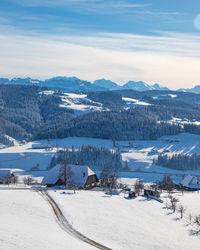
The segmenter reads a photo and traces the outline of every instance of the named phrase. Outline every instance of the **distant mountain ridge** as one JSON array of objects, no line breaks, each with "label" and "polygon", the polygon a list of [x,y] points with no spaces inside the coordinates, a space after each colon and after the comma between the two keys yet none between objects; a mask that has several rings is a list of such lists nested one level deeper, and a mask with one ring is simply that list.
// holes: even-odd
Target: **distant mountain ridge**
[{"label": "distant mountain ridge", "polygon": [[[125,90],[129,89],[137,91],[158,90],[170,90],[169,88],[159,85],[161,84],[155,83],[154,85],[150,85],[142,81],[129,81],[121,86],[114,82],[106,79],[100,79],[96,80],[92,83],[88,81],[79,79],[80,78],[74,77],[59,76],[44,80],[33,79],[29,77],[25,78],[14,78],[10,79],[6,78],[0,78],[0,84],[5,84],[28,85],[36,85],[42,87],[47,87],[56,90],[64,91],[69,92],[93,92],[100,91],[121,90]],[[176,91],[185,92],[200,93],[200,85],[198,85],[193,88],[187,89],[181,88]]]},{"label": "distant mountain ridge", "polygon": [[25,78],[13,78],[9,80],[8,78],[0,78],[0,83],[4,84],[27,85],[36,85],[42,87],[47,87],[53,89],[53,90],[57,90],[69,92],[88,92],[105,91],[120,90],[129,89],[137,91],[156,90],[167,90],[169,89],[165,87],[161,87],[158,83],[152,86],[142,81],[129,81],[122,86],[121,86],[114,82],[106,79],[99,79],[95,81],[92,83],[88,81],[79,79],[80,78],[74,77],[58,76],[43,81],[37,79],[33,79],[29,77]]},{"label": "distant mountain ridge", "polygon": [[188,92],[200,94],[200,85],[197,85],[192,88],[188,89],[181,88],[176,91],[184,92]]}]

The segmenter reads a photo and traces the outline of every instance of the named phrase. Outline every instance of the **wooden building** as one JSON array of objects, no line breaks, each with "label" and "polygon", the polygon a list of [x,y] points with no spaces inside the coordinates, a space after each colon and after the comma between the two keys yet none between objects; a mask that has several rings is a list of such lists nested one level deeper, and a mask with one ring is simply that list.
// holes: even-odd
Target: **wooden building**
[{"label": "wooden building", "polygon": [[150,196],[154,196],[158,198],[160,197],[160,193],[156,190],[146,189],[144,189],[144,195],[148,196],[146,197]]},{"label": "wooden building", "polygon": [[133,191],[129,191],[128,195],[129,193],[128,197],[131,198],[135,198],[136,197],[136,193]]},{"label": "wooden building", "polygon": [[[87,166],[76,165],[72,165],[70,164],[69,166],[71,174],[70,178],[73,184],[78,187],[81,188],[90,188],[97,185],[99,181],[95,173]],[[59,164],[54,167],[47,172],[42,181],[42,184],[45,185],[49,186],[64,185],[64,176],[62,175],[61,174],[63,166],[62,166]]]}]

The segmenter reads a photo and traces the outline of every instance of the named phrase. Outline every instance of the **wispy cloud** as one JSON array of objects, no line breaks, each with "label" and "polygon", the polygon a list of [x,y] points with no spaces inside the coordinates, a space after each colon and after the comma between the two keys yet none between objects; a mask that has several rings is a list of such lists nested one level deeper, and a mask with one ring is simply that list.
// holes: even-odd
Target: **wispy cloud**
[{"label": "wispy cloud", "polygon": [[59,0],[55,1],[49,0],[10,0],[12,1],[19,4],[20,5],[32,7],[42,6],[45,7],[69,8],[74,10],[77,11],[91,13],[111,14],[120,13],[130,13],[137,9],[147,8],[151,6],[152,6],[152,4],[139,1],[140,0],[133,2],[129,0]]},{"label": "wispy cloud", "polygon": [[0,36],[1,57],[0,58],[0,75],[5,77],[22,76],[29,76],[39,78],[46,78],[58,75],[66,75],[70,76],[75,75],[83,79],[92,80],[104,77],[115,81],[119,83],[124,83],[128,80],[143,80],[150,83],[159,82],[172,88],[189,87],[199,83],[200,75],[199,69],[200,61],[200,49],[199,36],[174,33],[167,33],[154,36],[141,36],[133,34],[123,34],[99,33],[93,36],[54,36],[31,36],[11,34],[5,34]]},{"label": "wispy cloud", "polygon": [[141,1],[130,2],[130,0],[59,0],[55,1],[49,0],[12,0],[12,1],[21,5],[28,6],[65,6],[74,5],[89,6],[89,5],[94,7],[105,6],[109,6],[125,8],[139,8],[148,7],[152,5],[151,3],[144,3],[146,2],[141,3]]},{"label": "wispy cloud", "polygon": [[[162,54],[176,55],[182,57],[200,57],[200,35],[190,34],[185,34],[174,32],[169,32],[157,31],[152,35],[125,34],[123,33],[99,33],[91,35],[83,36],[74,35],[68,36],[63,36],[55,37],[56,41],[58,39],[61,41],[79,45],[83,45],[87,47],[93,47],[112,50],[119,51],[135,51],[152,52]],[[54,40],[54,35],[50,37]]]}]

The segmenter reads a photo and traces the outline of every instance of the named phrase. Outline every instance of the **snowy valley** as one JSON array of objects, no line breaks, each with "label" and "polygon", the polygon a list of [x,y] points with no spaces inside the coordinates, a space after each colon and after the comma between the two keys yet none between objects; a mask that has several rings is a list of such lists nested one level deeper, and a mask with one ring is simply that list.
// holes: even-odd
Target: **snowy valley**
[{"label": "snowy valley", "polygon": [[[2,204],[0,210],[1,214],[5,214],[0,227],[0,243],[3,249],[43,249],[44,244],[49,249],[134,249],[139,250],[152,249],[197,249],[200,243],[198,206],[200,201],[198,188],[191,190],[180,185],[184,178],[191,175],[198,179],[200,175],[199,157],[200,151],[200,119],[199,106],[200,96],[189,93],[170,92],[166,90],[143,92],[124,90],[77,93],[57,91],[36,86],[1,85],[1,90],[0,159],[0,196]],[[63,182],[67,174],[60,173],[58,181],[53,185],[45,184],[43,178],[59,164],[73,171],[72,164],[78,168],[84,165],[89,166],[89,173],[96,173],[99,183],[88,183],[92,186],[71,186]],[[10,176],[3,176],[3,171],[9,171]],[[170,182],[163,186],[165,178],[169,178]],[[85,178],[86,173],[80,173],[81,178]],[[179,213],[182,205],[183,209],[183,216]],[[12,98],[3,94],[8,91]],[[145,194],[152,191],[154,196]],[[137,183],[141,185],[137,192]]]}]

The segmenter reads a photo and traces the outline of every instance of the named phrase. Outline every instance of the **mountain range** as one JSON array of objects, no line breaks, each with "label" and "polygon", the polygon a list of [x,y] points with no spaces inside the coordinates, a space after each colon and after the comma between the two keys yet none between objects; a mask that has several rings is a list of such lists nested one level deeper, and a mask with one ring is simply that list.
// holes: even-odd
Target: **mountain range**
[{"label": "mountain range", "polygon": [[[55,77],[42,81],[44,80],[33,79],[29,77],[25,78],[14,78],[10,79],[6,78],[0,78],[0,84],[4,84],[27,85],[37,85],[41,87],[47,87],[56,90],[64,91],[69,92],[94,92],[98,91],[119,90],[125,90],[129,89],[137,91],[158,90],[170,90],[166,87],[164,87],[156,83],[154,85],[150,85],[142,81],[129,81],[123,85],[121,86],[114,82],[109,80],[104,79],[100,79],[95,81],[92,83],[88,81],[84,80],[82,80],[76,77],[72,77],[58,76],[59,77]],[[180,92],[185,92],[200,93],[200,86],[198,85],[193,88],[189,89],[185,89],[183,88],[176,90]]]}]

